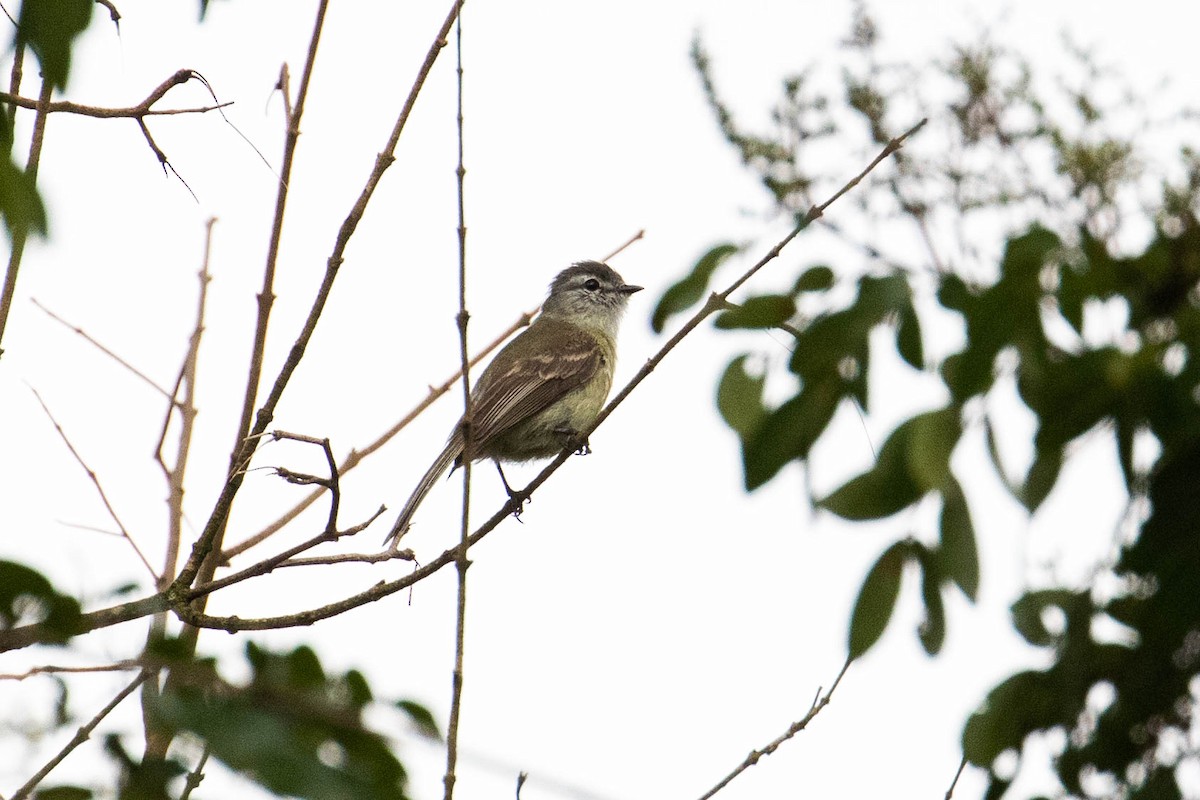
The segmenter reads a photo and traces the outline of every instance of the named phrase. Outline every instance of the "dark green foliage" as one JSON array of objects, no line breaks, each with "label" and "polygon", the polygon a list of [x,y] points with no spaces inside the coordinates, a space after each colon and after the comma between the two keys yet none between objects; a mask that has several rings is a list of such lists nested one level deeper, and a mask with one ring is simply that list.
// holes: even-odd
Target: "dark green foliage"
[{"label": "dark green foliage", "polygon": [[717,316],[714,322],[717,328],[730,329],[762,329],[778,327],[788,321],[796,312],[795,300],[790,296],[772,294],[751,297],[739,306],[728,309]]},{"label": "dark green foliage", "polygon": [[854,606],[849,629],[848,650],[851,658],[857,657],[868,650],[882,635],[892,614],[899,592],[903,568],[908,554],[911,550],[911,542],[904,541],[893,544],[882,554],[867,574]]},{"label": "dark green foliage", "polygon": [[655,332],[662,332],[666,322],[670,317],[686,310],[700,301],[705,295],[714,272],[726,260],[740,250],[736,245],[725,243],[712,248],[698,260],[689,274],[670,287],[660,299],[652,315],[652,326]]},{"label": "dark green foliage", "polygon": [[[216,672],[211,662],[172,663],[173,679],[151,708],[155,723],[175,732],[189,731],[204,740],[213,756],[276,794],[308,798],[373,798],[402,800],[405,796],[406,772],[383,737],[363,726],[362,712],[373,696],[362,674],[352,670],[342,675],[328,675],[313,650],[303,646],[289,652],[273,653],[250,643],[245,652],[253,673],[247,686],[227,684]],[[436,736],[436,726],[428,711],[408,700],[398,706],[423,732]],[[169,640],[154,651],[170,663],[173,650]]]},{"label": "dark green foliage", "polygon": [[58,786],[54,787],[49,787],[36,791],[34,795],[34,800],[89,800],[94,796],[92,791],[81,787],[71,786]]},{"label": "dark green foliage", "polygon": [[44,206],[33,182],[12,158],[13,138],[13,121],[9,116],[9,107],[0,104],[0,214],[11,239],[23,237],[30,232],[45,233],[47,224]]},{"label": "dark green foliage", "polygon": [[80,603],[75,598],[58,593],[46,578],[31,568],[15,562],[0,561],[0,630],[31,624],[40,623],[47,632],[47,636],[39,641],[47,643],[65,643],[72,633],[81,615]]},{"label": "dark green foliage", "polygon": [[[763,405],[764,375],[746,373],[747,353],[729,365],[718,392],[722,415],[741,439],[746,487],[760,487],[792,461],[806,462],[843,398],[869,409],[868,376],[880,357],[926,370],[922,327],[929,327],[935,302],[962,324],[964,346],[933,366],[949,400],[943,409],[915,414],[888,435],[873,466],[817,502],[847,520],[882,520],[938,496],[941,506],[936,537],[908,535],[885,548],[865,577],[851,616],[848,647],[852,658],[864,654],[885,632],[907,572],[917,572],[925,616],[916,633],[927,653],[938,653],[947,634],[943,590],[953,586],[973,601],[980,591],[980,563],[970,505],[949,458],[963,434],[981,428],[998,478],[1031,515],[1051,496],[1081,436],[1110,436],[1129,495],[1146,499],[1153,512],[1112,563],[1096,566],[1124,591],[1102,599],[1086,585],[1033,588],[1012,605],[1012,626],[1033,646],[1050,650],[1050,666],[1013,675],[996,686],[964,727],[963,750],[972,763],[990,771],[985,798],[1004,797],[1013,779],[991,772],[996,757],[1007,751],[1023,756],[1027,736],[1054,730],[1067,734],[1065,749],[1051,763],[1066,795],[1087,795],[1081,775],[1102,774],[1128,798],[1178,798],[1175,771],[1197,707],[1192,687],[1200,674],[1200,258],[1200,155],[1189,147],[1159,173],[1185,176],[1163,184],[1161,204],[1149,214],[1155,232],[1137,252],[1115,255],[1118,224],[1145,199],[1135,191],[1160,151],[1151,153],[1105,129],[1110,114],[1095,83],[1102,73],[1078,53],[1090,82],[1064,91],[1068,103],[1050,103],[1036,93],[1027,63],[991,41],[959,46],[932,72],[919,66],[890,66],[874,52],[879,32],[859,6],[840,73],[840,92],[821,93],[812,69],[785,79],[769,136],[747,132],[718,94],[709,58],[698,40],[692,56],[718,125],[745,165],[759,177],[778,209],[800,217],[845,180],[814,171],[813,143],[835,132],[878,145],[923,115],[937,122],[855,190],[869,225],[883,227],[889,208],[928,244],[928,263],[907,265],[838,227],[856,209],[840,205],[823,219],[826,230],[868,256],[867,274],[850,287],[847,267],[813,267],[796,276],[792,295],[803,301],[797,315],[774,295],[752,298],[756,313],[729,312],[717,327],[766,327],[783,322],[793,338],[789,368],[796,390],[774,409]],[[1032,461],[1023,476],[1007,474],[996,441],[1011,435],[988,401],[999,379],[1012,386],[1036,422]],[[949,256],[934,227],[948,218],[961,231],[967,219],[1012,220],[1011,212],[1034,223],[1010,235],[996,263],[979,263],[980,243],[963,239]],[[1102,305],[1128,308],[1125,326],[1100,338],[1084,323]],[[893,326],[896,352],[872,352],[870,333],[881,325]],[[948,103],[930,107],[914,87],[929,88],[942,80]],[[1160,452],[1152,466],[1134,455],[1139,438],[1153,440]],[[1107,705],[1096,706],[1098,685],[1114,696]],[[852,302],[833,302],[856,287]]]},{"label": "dark green foliage", "polygon": [[29,46],[38,57],[44,78],[59,90],[66,87],[70,69],[72,41],[88,26],[95,3],[90,0],[23,0],[16,36]]}]

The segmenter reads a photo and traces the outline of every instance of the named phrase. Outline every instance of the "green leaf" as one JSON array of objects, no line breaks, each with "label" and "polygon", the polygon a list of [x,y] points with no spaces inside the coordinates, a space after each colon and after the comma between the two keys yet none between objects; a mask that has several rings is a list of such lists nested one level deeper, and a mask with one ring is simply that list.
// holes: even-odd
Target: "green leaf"
[{"label": "green leaf", "polygon": [[927,653],[932,656],[938,654],[944,643],[946,630],[944,606],[940,588],[942,580],[937,554],[920,545],[914,545],[913,550],[921,567],[921,594],[925,609],[925,617],[918,627],[918,637]]},{"label": "green leaf", "polygon": [[722,263],[741,249],[730,242],[713,247],[698,260],[688,275],[668,288],[659,301],[652,315],[652,328],[657,333],[661,333],[670,317],[686,310],[701,300],[707,291],[711,277]]},{"label": "green leaf", "polygon": [[48,634],[39,642],[51,644],[62,644],[74,634],[81,615],[81,606],[75,598],[59,593],[43,575],[25,565],[14,562],[0,560],[0,631],[20,625],[40,624]]},{"label": "green leaf", "polygon": [[18,36],[27,42],[38,58],[44,78],[57,89],[65,89],[70,69],[72,40],[88,26],[95,3],[90,0],[23,0],[18,25]]},{"label": "green leaf", "polygon": [[919,319],[913,306],[910,301],[902,306],[896,333],[897,349],[902,358],[915,369],[920,370],[924,369],[924,354]]},{"label": "green leaf", "polygon": [[842,400],[841,385],[835,381],[826,381],[818,384],[807,383],[798,394],[767,415],[752,437],[746,441],[743,454],[746,490],[752,490],[764,484],[776,475],[783,466],[793,460],[807,458],[811,448],[827,426]]},{"label": "green leaf", "polygon": [[1029,470],[1022,491],[1021,500],[1031,514],[1036,511],[1048,496],[1056,483],[1062,464],[1062,451],[1055,449],[1039,452]]},{"label": "green leaf", "polygon": [[944,484],[941,491],[943,503],[940,518],[940,542],[938,553],[941,569],[947,577],[955,582],[971,601],[977,600],[979,581],[979,566],[976,540],[968,506],[960,484],[951,476]]},{"label": "green leaf", "polygon": [[716,317],[714,324],[718,329],[766,329],[778,327],[793,317],[796,311],[795,302],[791,296],[771,294],[751,297],[739,306],[725,310]]},{"label": "green leaf", "polygon": [[765,379],[764,375],[750,375],[744,367],[749,354],[743,354],[731,361],[724,372],[718,385],[717,398],[718,409],[725,422],[744,440],[749,438],[757,431],[766,415],[762,400]]},{"label": "green leaf", "polygon": [[50,787],[36,791],[33,796],[35,800],[90,800],[93,796],[93,792],[80,786],[62,786]]},{"label": "green leaf", "polygon": [[983,419],[986,445],[988,453],[997,475],[1013,497],[1019,501],[1022,496],[1022,487],[1016,483],[1009,477],[1000,457],[994,426],[989,415],[985,415]]},{"label": "green leaf", "polygon": [[793,294],[816,291],[824,291],[829,289],[833,286],[835,277],[832,269],[824,265],[818,265],[809,268],[802,272],[793,287]]},{"label": "green leaf", "polygon": [[1072,717],[1071,699],[1065,697],[1054,676],[1044,672],[1028,671],[1014,674],[991,691],[980,709],[971,715],[964,728],[962,743],[964,755],[971,764],[988,769],[998,756],[1007,750],[1020,750],[1026,737],[1029,733],[1059,724],[1067,717]]},{"label": "green leaf", "polygon": [[14,163],[6,150],[0,156],[0,214],[11,239],[27,236],[30,231],[44,236],[47,229],[47,220],[44,205],[34,183],[22,169]]},{"label": "green leaf", "polygon": [[907,451],[908,471],[914,482],[923,492],[940,489],[952,478],[949,469],[950,457],[961,435],[961,419],[959,407],[952,405],[943,409],[914,416],[904,424],[913,428]]},{"label": "green leaf", "polygon": [[876,643],[886,628],[893,612],[899,591],[903,567],[911,548],[908,541],[901,541],[893,544],[884,551],[868,573],[856,600],[851,619],[848,642],[849,655],[852,659],[860,656]]},{"label": "green leaf", "polygon": [[1133,458],[1134,436],[1134,429],[1125,415],[1118,415],[1116,419],[1115,432],[1117,442],[1118,460],[1127,489],[1132,493],[1136,491],[1137,478]]},{"label": "green leaf", "polygon": [[432,740],[440,741],[442,736],[434,716],[427,708],[411,700],[401,700],[396,702],[397,708],[406,714],[420,734]]},{"label": "green leaf", "polygon": [[885,442],[873,469],[851,480],[820,501],[818,505],[846,519],[857,520],[876,519],[892,515],[914,503],[928,491],[939,489],[950,479],[949,457],[961,433],[961,423],[957,406],[950,406],[940,410],[917,415],[900,425]]}]

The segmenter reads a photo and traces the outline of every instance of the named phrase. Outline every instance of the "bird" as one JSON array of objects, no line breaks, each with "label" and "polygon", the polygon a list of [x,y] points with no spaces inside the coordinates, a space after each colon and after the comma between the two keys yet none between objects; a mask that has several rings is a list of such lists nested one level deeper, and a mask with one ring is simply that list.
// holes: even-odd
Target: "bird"
[{"label": "bird", "polygon": [[552,457],[565,450],[589,452],[588,443],[580,434],[595,422],[611,388],[615,366],[617,332],[631,295],[644,288],[626,283],[614,269],[599,261],[580,261],[561,271],[552,281],[542,311],[529,327],[505,346],[486,367],[471,393],[470,444],[466,453],[467,429],[462,418],[455,424],[445,446],[413,490],[384,544],[394,547],[409,528],[417,508],[447,468],[461,466],[465,459],[476,461],[488,458],[494,460],[511,498],[516,496],[504,477],[500,462],[523,462]]}]

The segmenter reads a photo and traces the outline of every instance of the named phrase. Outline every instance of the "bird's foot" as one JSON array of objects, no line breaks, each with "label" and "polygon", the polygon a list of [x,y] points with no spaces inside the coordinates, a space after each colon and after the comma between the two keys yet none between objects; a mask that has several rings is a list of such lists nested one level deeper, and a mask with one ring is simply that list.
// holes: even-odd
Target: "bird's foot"
[{"label": "bird's foot", "polygon": [[592,451],[587,436],[580,436],[579,432],[571,427],[563,426],[554,430],[555,435],[559,437],[563,449],[578,455],[589,455]]},{"label": "bird's foot", "polygon": [[508,482],[499,461],[495,461],[496,466],[509,499],[509,505],[512,510],[512,516],[520,522],[520,516],[523,511],[525,503],[531,502],[531,497],[527,492],[514,490]]}]

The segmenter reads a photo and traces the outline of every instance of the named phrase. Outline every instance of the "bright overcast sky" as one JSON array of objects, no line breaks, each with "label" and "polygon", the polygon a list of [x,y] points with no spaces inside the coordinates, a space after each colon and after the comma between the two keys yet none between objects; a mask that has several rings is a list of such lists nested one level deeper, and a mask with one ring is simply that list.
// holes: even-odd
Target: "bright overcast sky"
[{"label": "bright overcast sky", "polygon": [[[704,329],[683,344],[593,438],[594,455],[569,462],[535,498],[520,524],[508,520],[472,553],[459,798],[512,797],[517,771],[530,772],[523,800],[695,798],[802,715],[843,664],[848,611],[868,564],[896,537],[929,531],[929,514],[853,531],[808,511],[797,466],[751,497],[742,493],[736,441],[714,411],[714,383],[731,354],[747,349],[782,359],[779,337],[721,338]],[[166,491],[153,459],[163,399],[33,306],[34,297],[159,381],[170,385],[190,332],[205,220],[215,215],[210,305],[201,364],[200,416],[186,508],[200,527],[219,488],[235,424],[274,199],[282,129],[280,97],[272,92],[282,61],[301,72],[314,3],[216,0],[200,26],[193,1],[124,0],[119,38],[100,11],[76,54],[67,98],[94,105],[129,106],[180,67],[203,72],[244,138],[214,114],[153,119],[151,131],[198,199],[161,172],[133,122],[53,117],[39,178],[51,213],[51,239],[28,248],[0,368],[0,486],[5,487],[0,556],[30,562],[66,589],[93,597],[144,574],[124,543],[71,526],[107,524],[100,502],[28,390],[36,388],[107,488],[124,521],[159,563]],[[763,122],[785,72],[828,63],[852,16],[850,2],[471,2],[465,8],[467,215],[472,342],[482,343],[541,301],[548,280],[571,261],[600,257],[643,228],[647,236],[610,263],[648,291],[634,297],[621,340],[618,387],[662,344],[646,323],[657,296],[713,242],[750,239],[761,254],[787,229],[765,215],[768,199],[719,136],[687,57],[691,36],[703,33],[722,92],[747,121]],[[916,603],[906,601],[883,642],[852,670],[811,728],[735,781],[720,797],[942,797],[958,765],[960,725],[990,685],[1038,655],[1018,646],[1005,610],[1040,558],[1057,556],[1078,521],[1062,506],[1031,526],[1003,493],[976,446],[955,458],[977,507],[985,583],[978,608],[952,598],[945,654],[929,660],[915,638]],[[369,443],[457,365],[453,49],[445,50],[349,250],[325,318],[276,418],[278,428],[331,438],[336,453]],[[273,376],[297,330],[340,225],[369,172],[448,2],[331,4],[291,186],[267,370]],[[923,63],[984,28],[1050,72],[1061,67],[1063,28],[1145,89],[1167,75],[1193,76],[1195,20],[1180,2],[947,2],[875,3],[886,57]],[[423,701],[445,722],[452,655],[454,576],[448,569],[414,590],[311,628],[253,636],[270,647],[312,642],[331,669],[365,668],[378,695]],[[440,446],[460,408],[454,393],[344,482],[343,526],[365,519],[381,502],[396,510]],[[216,597],[211,612],[261,616],[315,606],[404,573],[404,563],[277,576]],[[941,401],[929,388],[874,386],[882,405],[865,423],[845,408],[812,481],[822,491],[871,461],[870,451],[906,412]],[[262,469],[242,486],[229,541],[254,533],[300,495]],[[457,538],[461,483],[453,479],[433,491],[408,542],[429,560]],[[1064,494],[1088,484],[1092,523],[1108,535],[1125,500],[1115,474],[1068,474]],[[0,687],[7,724],[38,725],[53,688],[35,680]],[[440,797],[441,753],[408,737],[400,745],[418,800]],[[82,664],[133,654],[145,630],[136,624],[79,640]],[[125,679],[93,675],[73,685],[77,713],[87,719]],[[316,472],[322,464],[313,449],[273,444],[254,463]],[[819,257],[802,236],[755,286],[772,287]],[[0,753],[0,791],[20,784],[46,753]],[[498,509],[503,495],[489,469],[478,471],[474,519]],[[237,653],[247,637],[204,633],[204,652]],[[55,771],[52,782],[85,781],[96,762],[84,757]],[[0,662],[2,673],[47,660],[46,653],[18,653]],[[195,85],[172,91],[169,107],[207,102]],[[286,535],[290,543],[312,535],[323,517],[309,516]],[[207,796],[230,796],[228,778],[211,768]],[[840,168],[848,178],[866,162],[850,144]],[[388,516],[349,549],[375,549]],[[968,772],[956,796],[977,796],[982,778]],[[138,731],[132,703],[111,722]]]}]

